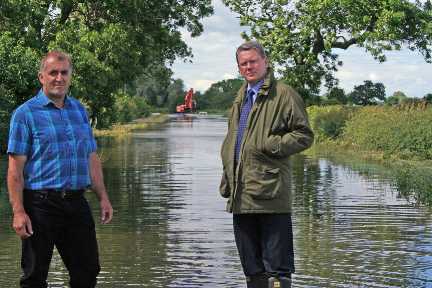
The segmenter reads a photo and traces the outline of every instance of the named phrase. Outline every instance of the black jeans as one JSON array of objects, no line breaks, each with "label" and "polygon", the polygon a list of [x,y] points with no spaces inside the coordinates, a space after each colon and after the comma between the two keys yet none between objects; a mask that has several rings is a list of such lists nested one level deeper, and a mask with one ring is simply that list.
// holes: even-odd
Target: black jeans
[{"label": "black jeans", "polygon": [[57,197],[54,193],[46,194],[35,191],[24,191],[24,203],[25,209],[31,220],[34,234],[29,238],[22,240],[22,253],[21,264],[23,272],[20,282],[21,288],[46,288],[48,271],[55,245],[69,273],[70,279],[70,287],[75,288],[85,288],[96,287],[96,278],[100,270],[99,260],[94,221],[87,201],[83,195],[77,197],[63,198],[59,193]]},{"label": "black jeans", "polygon": [[291,214],[286,213],[282,214],[234,214],[233,218],[234,232],[236,243],[245,276],[253,276],[262,274],[266,274],[268,277],[275,276],[291,277],[291,273],[295,272],[294,262],[293,239]]}]

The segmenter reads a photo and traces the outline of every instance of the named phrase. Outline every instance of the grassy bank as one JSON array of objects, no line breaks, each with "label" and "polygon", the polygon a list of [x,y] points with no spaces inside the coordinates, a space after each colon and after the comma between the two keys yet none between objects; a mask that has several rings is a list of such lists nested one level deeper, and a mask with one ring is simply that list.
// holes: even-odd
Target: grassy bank
[{"label": "grassy bank", "polygon": [[350,107],[338,105],[319,107],[314,106],[308,108],[311,124],[316,136],[316,143],[321,144],[335,145],[355,151],[357,153],[368,154],[367,157],[373,157],[376,159],[384,159],[418,161],[432,160],[432,108],[374,106],[364,107]]},{"label": "grassy bank", "polygon": [[390,159],[383,157],[382,153],[362,150],[338,144],[334,142],[326,142],[324,143],[315,143],[313,147],[305,151],[305,154],[315,157],[324,157],[337,164],[346,165],[351,169],[367,177],[372,173],[374,178],[388,184],[398,193],[396,197],[402,197],[414,205],[425,205],[432,208],[432,178],[429,176],[432,175],[432,160],[422,160]]},{"label": "grassy bank", "polygon": [[160,114],[156,115],[152,115],[148,117],[135,120],[133,122],[126,124],[117,124],[113,125],[110,129],[106,129],[100,130],[94,129],[94,134],[96,137],[101,136],[124,136],[136,130],[141,130],[150,128],[156,125],[158,125],[168,121],[169,117],[167,114]]},{"label": "grassy bank", "polygon": [[312,127],[316,135],[314,147],[306,152],[307,154],[320,155],[339,163],[350,162],[353,169],[366,174],[362,169],[368,165],[379,164],[382,168],[380,173],[399,194],[413,203],[432,206],[432,152],[432,108],[424,107],[388,107],[382,106],[360,107],[339,106],[313,107],[308,107]]}]

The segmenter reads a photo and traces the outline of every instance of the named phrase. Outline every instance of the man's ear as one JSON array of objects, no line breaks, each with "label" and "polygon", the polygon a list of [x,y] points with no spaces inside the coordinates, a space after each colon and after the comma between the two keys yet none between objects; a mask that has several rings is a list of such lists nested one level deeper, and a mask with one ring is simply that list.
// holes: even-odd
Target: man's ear
[{"label": "man's ear", "polygon": [[43,74],[40,72],[38,72],[38,79],[41,84],[44,84],[42,82],[43,78]]}]

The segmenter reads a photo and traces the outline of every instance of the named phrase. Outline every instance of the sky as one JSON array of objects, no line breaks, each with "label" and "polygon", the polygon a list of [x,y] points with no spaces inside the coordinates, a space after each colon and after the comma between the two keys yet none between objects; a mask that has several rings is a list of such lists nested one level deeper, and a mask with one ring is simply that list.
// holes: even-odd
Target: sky
[{"label": "sky", "polygon": [[[238,74],[235,58],[235,50],[243,41],[240,35],[241,32],[247,30],[247,27],[241,27],[236,13],[232,12],[219,0],[213,0],[215,14],[202,20],[204,31],[200,36],[193,38],[185,31],[182,32],[183,39],[192,49],[193,56],[192,63],[180,61],[176,61],[171,69],[175,72],[173,77],[183,79],[185,83],[185,89],[193,88],[202,92],[209,88],[211,84],[227,79],[237,78]],[[387,62],[381,63],[375,60],[361,48],[351,47],[346,50],[338,49],[334,51],[339,55],[344,64],[335,75],[339,80],[339,86],[347,93],[351,92],[354,86],[363,84],[365,80],[383,83],[386,88],[386,93],[389,97],[396,91],[401,91],[410,97],[422,97],[428,93],[432,93],[432,64],[426,63],[421,54],[415,51],[405,50],[387,53]]]}]

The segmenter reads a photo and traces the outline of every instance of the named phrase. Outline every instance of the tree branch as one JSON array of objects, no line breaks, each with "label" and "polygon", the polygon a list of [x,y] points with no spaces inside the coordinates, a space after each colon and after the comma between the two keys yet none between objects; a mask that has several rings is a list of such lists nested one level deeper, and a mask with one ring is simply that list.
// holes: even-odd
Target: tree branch
[{"label": "tree branch", "polygon": [[59,24],[61,25],[65,24],[73,10],[73,1],[71,0],[67,1],[64,1],[62,6],[61,9],[61,15],[59,20]]},{"label": "tree branch", "polygon": [[[355,37],[348,40],[343,36],[338,36],[336,40],[332,44],[332,48],[348,49],[351,46],[355,44],[357,44],[358,39],[356,38]],[[339,39],[343,39],[343,41],[341,42],[337,40]]]},{"label": "tree branch", "polygon": [[317,55],[321,52],[325,50],[324,41],[320,31],[318,27],[315,31],[315,39],[313,43],[312,53],[315,55]]}]

